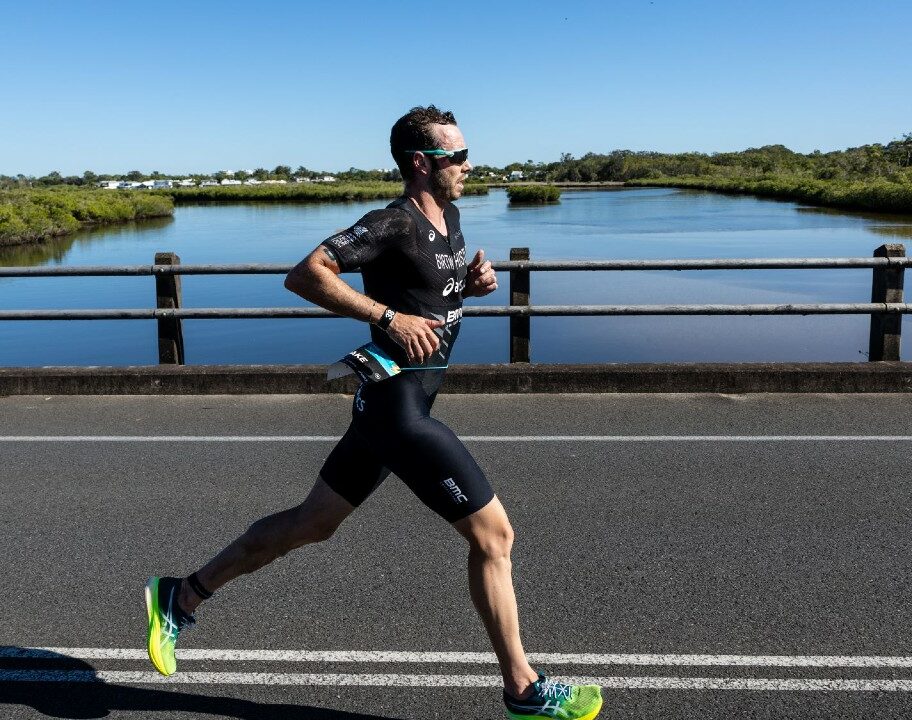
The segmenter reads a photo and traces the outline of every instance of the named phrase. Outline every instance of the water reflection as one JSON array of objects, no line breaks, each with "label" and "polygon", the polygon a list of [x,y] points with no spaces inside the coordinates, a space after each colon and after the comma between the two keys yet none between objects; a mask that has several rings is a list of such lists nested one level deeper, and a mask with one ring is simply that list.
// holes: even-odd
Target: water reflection
[{"label": "water reflection", "polygon": [[838,218],[851,217],[855,217],[878,222],[895,222],[901,224],[912,224],[912,219],[907,215],[891,213],[878,213],[860,210],[849,210],[815,206],[797,205],[795,207],[796,212],[806,214],[826,215]]},{"label": "water reflection", "polygon": [[59,238],[55,238],[44,242],[0,247],[0,266],[17,267],[30,267],[61,263],[76,240],[73,234]]},{"label": "water reflection", "polygon": [[904,239],[912,238],[912,220],[909,216],[884,213],[875,213],[860,211],[846,211],[827,208],[808,206],[796,206],[796,212],[801,213],[820,215],[841,218],[851,217],[869,221],[866,230],[876,235]]},{"label": "water reflection", "polygon": [[75,245],[90,245],[107,239],[127,236],[133,233],[147,233],[164,228],[174,223],[174,217],[161,217],[85,230],[43,242],[9,246],[0,246],[0,266],[13,267],[32,267],[53,264],[62,264]]},{"label": "water reflection", "polygon": [[912,225],[873,225],[869,228],[872,233],[890,238],[905,239],[912,239]]}]

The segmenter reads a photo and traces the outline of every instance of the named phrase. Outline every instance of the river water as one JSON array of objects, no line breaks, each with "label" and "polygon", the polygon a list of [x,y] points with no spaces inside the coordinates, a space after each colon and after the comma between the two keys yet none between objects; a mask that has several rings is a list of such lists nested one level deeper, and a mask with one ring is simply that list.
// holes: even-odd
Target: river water
[{"label": "river water", "polygon": [[[507,259],[510,247],[530,247],[532,259],[811,257],[870,257],[878,245],[912,240],[912,218],[853,215],[782,202],[691,191],[647,188],[609,191],[566,191],[556,206],[510,208],[503,190],[458,201],[470,255],[480,246],[491,259]],[[869,327],[868,316],[536,318],[532,320],[532,362],[805,361],[859,361],[866,357]],[[386,201],[363,203],[308,205],[247,204],[179,207],[172,218],[84,232],[47,245],[0,250],[0,265],[151,265],[155,252],[175,251],[184,263],[296,263],[324,238]],[[869,302],[871,289],[871,270],[739,270],[735,271],[532,273],[532,304],[636,304]],[[350,320],[265,319],[184,321],[187,364],[330,363],[368,338],[365,324]],[[0,366],[157,364],[155,321],[125,321],[0,321]],[[149,308],[156,302],[153,277],[0,279],[0,308]],[[288,307],[304,303],[283,288],[281,275],[258,276],[187,276],[182,279],[184,307]],[[495,363],[508,361],[507,318],[466,318],[452,358],[453,363]],[[469,303],[508,305],[507,276],[493,295]],[[360,289],[360,276],[346,275],[346,279]]]}]

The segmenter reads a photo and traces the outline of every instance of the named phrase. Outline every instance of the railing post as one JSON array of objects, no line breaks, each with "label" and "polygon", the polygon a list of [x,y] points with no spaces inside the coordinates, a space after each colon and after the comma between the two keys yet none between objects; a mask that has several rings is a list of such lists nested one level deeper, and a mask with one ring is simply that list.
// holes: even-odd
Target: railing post
[{"label": "railing post", "polygon": [[[185,360],[184,355],[184,346],[181,322],[178,318],[159,318],[157,322],[158,328],[158,339],[159,363],[183,365]],[[182,301],[180,276],[176,274],[156,274],[156,308],[161,309],[176,309],[181,307]],[[174,253],[156,253],[154,261],[155,265],[180,265],[180,257]]]},{"label": "railing post", "polygon": [[[900,348],[902,315],[897,313],[872,313],[870,329],[869,361],[898,361],[900,357]],[[899,267],[873,268],[872,303],[903,303],[904,267]],[[885,244],[874,250],[874,257],[905,257],[905,248],[903,244]]]},{"label": "railing post", "polygon": [[[510,316],[510,363],[530,363],[530,317]],[[530,272],[528,268],[510,270],[510,306],[530,306]],[[529,248],[510,248],[510,261],[528,261],[530,257]]]}]

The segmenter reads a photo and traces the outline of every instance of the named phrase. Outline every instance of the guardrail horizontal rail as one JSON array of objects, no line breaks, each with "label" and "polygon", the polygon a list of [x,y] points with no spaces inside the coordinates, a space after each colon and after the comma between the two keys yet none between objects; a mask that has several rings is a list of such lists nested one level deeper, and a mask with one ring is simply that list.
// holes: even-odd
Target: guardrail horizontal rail
[{"label": "guardrail horizontal rail", "polygon": [[[912,257],[885,257],[861,258],[762,258],[716,259],[621,260],[601,261],[496,261],[491,263],[496,271],[524,270],[533,271],[613,271],[764,269],[842,269],[899,268],[912,267]],[[178,265],[99,266],[33,267],[0,267],[0,277],[102,276],[197,275],[222,274],[286,274],[295,266],[286,264],[208,264],[202,265],[182,264]]]},{"label": "guardrail horizontal rail", "polygon": [[[664,305],[551,305],[527,306],[484,306],[464,308],[464,316],[487,317],[586,316],[671,315],[807,315],[884,313],[891,314],[912,314],[912,303],[848,303],[842,304]],[[257,318],[338,318],[343,317],[319,308],[181,308],[177,309],[109,309],[0,311],[0,320],[127,320]]]},{"label": "guardrail horizontal rail", "polygon": [[[717,258],[598,260],[530,260],[529,248],[511,248],[509,260],[491,262],[495,270],[509,273],[509,306],[475,306],[462,308],[465,317],[509,317],[510,362],[530,362],[531,317],[590,316],[747,316],[870,315],[869,360],[899,360],[902,316],[912,312],[912,305],[903,302],[903,271],[912,264],[902,244],[888,244],[875,249],[873,257],[831,258]],[[644,305],[532,305],[530,293],[530,274],[535,271],[675,271],[702,270],[778,270],[783,269],[867,269],[872,271],[871,303],[684,304]],[[287,274],[294,266],[282,263],[208,264],[183,264],[174,252],[156,253],[151,265],[120,266],[0,267],[0,278],[120,276],[155,276],[156,308],[109,308],[0,310],[0,321],[63,320],[153,320],[158,322],[159,363],[184,364],[183,320],[212,319],[309,318],[336,318],[341,317],[320,307],[212,308],[182,308],[181,275],[224,275]]]}]

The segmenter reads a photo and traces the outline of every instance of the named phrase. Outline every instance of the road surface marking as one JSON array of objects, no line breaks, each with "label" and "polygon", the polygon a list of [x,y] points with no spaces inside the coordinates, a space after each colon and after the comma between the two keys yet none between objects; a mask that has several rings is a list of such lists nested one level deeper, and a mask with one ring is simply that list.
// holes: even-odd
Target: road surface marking
[{"label": "road surface marking", "polygon": [[[0,670],[0,681],[45,682],[92,682],[130,684],[181,684],[291,686],[366,686],[401,687],[502,687],[501,676],[416,674],[325,674],[281,673],[181,672],[167,678],[153,671],[71,670]],[[610,689],[701,690],[899,692],[912,692],[912,680],[866,679],[784,679],[669,677],[565,677],[561,680],[575,684],[594,684]]]},{"label": "road surface marking", "polygon": [[[876,668],[912,668],[912,656],[850,656],[658,654],[540,653],[527,653],[530,662],[566,665],[693,666],[764,667]],[[398,663],[429,663],[496,664],[495,654],[486,652],[336,650],[251,650],[229,649],[177,649],[176,658],[185,661],[211,660],[220,661]],[[147,660],[146,649],[120,648],[12,647],[0,647],[0,658],[49,659],[64,657],[82,660]]]},{"label": "road surface marking", "polygon": [[[703,442],[719,443],[728,442],[742,443],[755,442],[767,443],[774,442],[912,442],[912,435],[690,435],[537,435],[515,436],[468,436],[460,436],[463,441],[472,442],[584,442],[629,443],[666,442],[672,443]],[[255,442],[278,443],[337,442],[341,437],[334,435],[280,436],[261,435],[239,436],[72,436],[0,436],[0,442],[56,442],[65,443],[88,442],[132,443],[240,443]]]}]

